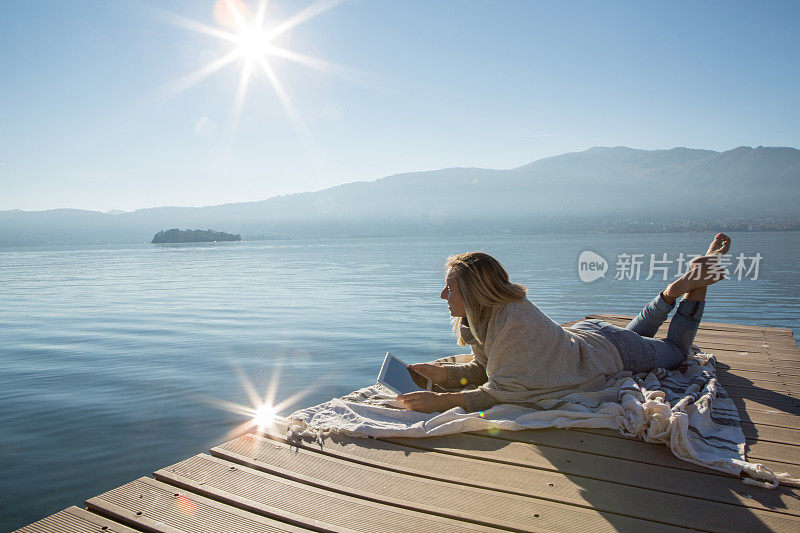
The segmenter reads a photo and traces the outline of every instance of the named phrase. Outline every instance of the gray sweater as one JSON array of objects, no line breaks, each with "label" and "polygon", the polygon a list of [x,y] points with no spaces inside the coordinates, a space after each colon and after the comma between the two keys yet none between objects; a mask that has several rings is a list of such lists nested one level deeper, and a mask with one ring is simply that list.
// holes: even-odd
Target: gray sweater
[{"label": "gray sweater", "polygon": [[527,299],[497,307],[485,323],[478,325],[478,333],[485,341],[481,344],[475,339],[468,327],[462,326],[461,335],[472,348],[473,360],[469,363],[445,365],[447,372],[446,388],[462,388],[467,384],[480,385],[477,389],[464,392],[467,411],[485,410],[499,403],[522,403],[561,396],[575,390],[592,390],[602,387],[608,377],[621,371],[623,366],[619,353],[615,346],[598,332],[564,329]]}]

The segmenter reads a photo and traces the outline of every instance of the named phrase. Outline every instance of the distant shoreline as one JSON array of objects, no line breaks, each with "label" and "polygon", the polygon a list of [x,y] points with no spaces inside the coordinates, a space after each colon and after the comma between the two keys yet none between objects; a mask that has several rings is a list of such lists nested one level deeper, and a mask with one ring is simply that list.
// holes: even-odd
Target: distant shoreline
[{"label": "distant shoreline", "polygon": [[[543,235],[550,236],[603,235],[638,235],[673,234],[693,234],[723,231],[730,233],[783,233],[800,232],[800,228],[782,229],[720,229],[713,228],[709,229],[684,230],[678,229],[671,230],[627,231],[588,232],[565,231],[517,232],[506,233],[500,232],[464,232],[456,234],[431,233],[427,234],[365,234],[279,237],[244,236],[240,241],[169,242],[156,244],[176,245],[209,244],[224,244],[254,242],[320,241],[327,240],[372,239],[440,239],[448,236],[461,238],[484,237],[513,237]],[[0,249],[19,248],[94,246],[153,245],[151,241],[144,240],[121,240],[117,241],[89,242],[50,242],[0,243]]]}]

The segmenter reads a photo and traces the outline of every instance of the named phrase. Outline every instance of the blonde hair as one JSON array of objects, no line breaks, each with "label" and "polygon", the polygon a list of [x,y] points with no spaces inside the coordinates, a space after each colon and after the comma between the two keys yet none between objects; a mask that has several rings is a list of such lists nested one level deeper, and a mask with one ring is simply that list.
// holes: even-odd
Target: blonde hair
[{"label": "blonde hair", "polygon": [[[472,334],[479,343],[484,343],[478,332],[478,324],[487,320],[494,309],[507,303],[524,299],[528,289],[522,285],[510,282],[509,274],[499,261],[484,252],[468,252],[449,257],[444,266],[454,275],[465,306],[467,324]],[[461,317],[454,317],[452,321],[458,344],[462,346],[466,344],[461,334],[461,327],[465,319]]]}]

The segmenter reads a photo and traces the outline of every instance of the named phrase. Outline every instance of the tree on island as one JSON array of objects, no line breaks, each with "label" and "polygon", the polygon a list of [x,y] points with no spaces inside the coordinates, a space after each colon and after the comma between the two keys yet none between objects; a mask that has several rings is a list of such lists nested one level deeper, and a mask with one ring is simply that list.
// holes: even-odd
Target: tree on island
[{"label": "tree on island", "polygon": [[209,229],[207,230],[180,230],[175,228],[164,231],[164,229],[155,234],[151,243],[177,243],[200,242],[242,241],[240,234],[230,234]]}]

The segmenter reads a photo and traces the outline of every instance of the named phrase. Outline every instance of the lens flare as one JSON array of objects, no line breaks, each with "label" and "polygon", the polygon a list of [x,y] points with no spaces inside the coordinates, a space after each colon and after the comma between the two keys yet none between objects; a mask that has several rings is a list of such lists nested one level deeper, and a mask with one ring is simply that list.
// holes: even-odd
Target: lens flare
[{"label": "lens flare", "polygon": [[275,419],[276,412],[273,406],[267,404],[263,404],[256,409],[253,419],[254,424],[260,429],[263,429],[272,425]]},{"label": "lens flare", "polygon": [[348,70],[332,63],[278,47],[272,41],[291,29],[334,7],[344,0],[320,0],[283,21],[267,20],[267,0],[259,0],[254,14],[243,0],[219,0],[215,5],[213,13],[217,26],[211,26],[169,13],[160,12],[171,22],[186,29],[219,39],[233,47],[229,52],[205,66],[183,77],[163,88],[164,96],[169,98],[187,89],[211,74],[230,64],[241,63],[241,74],[232,109],[231,134],[237,129],[245,98],[254,70],[265,76],[298,133],[308,135],[308,131],[303,124],[293,106],[270,61],[271,58],[280,58],[317,70],[349,77]]},{"label": "lens flare", "polygon": [[177,495],[176,500],[176,504],[179,511],[185,515],[189,516],[193,516],[197,506],[193,501],[182,495]]},{"label": "lens flare", "polygon": [[256,27],[249,27],[238,33],[236,42],[237,46],[236,51],[237,55],[243,58],[247,61],[257,61],[269,53],[270,43],[267,33]]},{"label": "lens flare", "polygon": [[280,401],[276,401],[277,390],[281,374],[277,371],[270,380],[266,393],[262,396],[247,376],[238,366],[234,365],[234,369],[249,401],[250,405],[239,404],[214,398],[203,397],[202,401],[216,407],[242,416],[245,420],[240,424],[232,429],[224,436],[225,440],[238,437],[253,431],[262,432],[268,432],[285,420],[278,413],[293,405],[315,389],[317,385],[310,385]]}]

